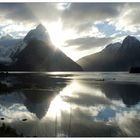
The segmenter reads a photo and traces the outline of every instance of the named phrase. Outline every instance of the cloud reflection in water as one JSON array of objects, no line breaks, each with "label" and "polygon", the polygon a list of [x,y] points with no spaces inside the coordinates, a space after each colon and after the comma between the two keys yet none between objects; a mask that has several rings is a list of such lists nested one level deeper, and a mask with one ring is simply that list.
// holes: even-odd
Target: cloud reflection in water
[{"label": "cloud reflection in water", "polygon": [[[32,86],[30,88],[9,93],[0,95],[0,117],[4,116],[5,118],[4,122],[8,123],[13,127],[17,129],[18,133],[24,133],[25,136],[73,136],[77,137],[84,136],[139,136],[140,110],[140,103],[139,105],[140,98],[139,93],[140,89],[140,85],[133,83],[110,82],[106,81],[99,81],[84,79],[72,79],[68,82],[66,79],[62,79],[51,77],[52,82],[48,83],[44,83],[44,80],[42,80],[41,85],[36,87],[35,82],[32,82]],[[22,119],[27,118],[27,121],[23,122]],[[23,80],[24,82],[29,79],[28,78]],[[34,77],[32,81],[35,81]]]}]

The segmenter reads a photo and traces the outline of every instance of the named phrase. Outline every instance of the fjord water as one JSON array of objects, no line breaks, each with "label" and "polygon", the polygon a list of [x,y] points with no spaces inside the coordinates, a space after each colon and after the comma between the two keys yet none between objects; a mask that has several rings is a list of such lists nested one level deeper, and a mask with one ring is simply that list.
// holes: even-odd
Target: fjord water
[{"label": "fjord water", "polygon": [[56,137],[98,137],[102,137],[110,136],[108,137],[131,136],[140,136],[140,74],[130,74],[127,72],[44,72],[40,73],[20,72],[8,72],[10,73],[0,74],[0,82],[7,86],[0,89],[0,117],[5,119],[0,119],[0,126],[3,123],[10,126],[16,130],[18,134],[23,134],[23,136]]}]

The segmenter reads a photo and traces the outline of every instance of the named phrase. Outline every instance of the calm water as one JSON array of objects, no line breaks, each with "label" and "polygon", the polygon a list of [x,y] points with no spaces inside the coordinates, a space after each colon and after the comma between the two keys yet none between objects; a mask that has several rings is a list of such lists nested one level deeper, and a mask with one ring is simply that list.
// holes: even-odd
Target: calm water
[{"label": "calm water", "polygon": [[59,137],[77,137],[112,136],[116,137],[121,136],[140,136],[140,74],[130,74],[126,72],[110,72],[106,73],[100,72],[70,72],[30,73],[22,73],[11,73],[3,75],[0,75],[0,81],[2,85],[0,89],[0,118],[5,118],[0,120],[0,126],[4,122],[5,124],[15,128],[18,134],[23,134],[24,136]]}]

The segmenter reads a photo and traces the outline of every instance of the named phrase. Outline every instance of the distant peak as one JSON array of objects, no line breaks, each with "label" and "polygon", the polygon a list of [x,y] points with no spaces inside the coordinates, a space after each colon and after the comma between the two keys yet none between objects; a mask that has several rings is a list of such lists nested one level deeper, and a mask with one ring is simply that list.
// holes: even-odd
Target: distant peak
[{"label": "distant peak", "polygon": [[107,47],[111,46],[115,47],[113,46],[117,47],[120,47],[121,45],[121,43],[119,42],[114,42],[116,43],[112,43],[108,45],[107,46]]},{"label": "distant peak", "polygon": [[45,32],[46,30],[46,28],[41,24],[39,24],[36,28],[36,30],[38,30],[42,32]]},{"label": "distant peak", "polygon": [[8,34],[7,34],[6,35],[1,37],[0,40],[10,40],[14,38],[10,35]]},{"label": "distant peak", "polygon": [[126,38],[133,38],[133,36],[129,35],[127,35]]},{"label": "distant peak", "polygon": [[140,42],[136,37],[128,35],[124,40],[123,39],[122,45],[120,49],[125,51],[129,49],[134,49],[134,47],[138,47],[139,49],[140,43]]},{"label": "distant peak", "polygon": [[136,43],[140,43],[140,42],[136,37],[128,35],[125,39],[124,39],[122,44],[124,45],[122,46],[130,46],[132,44]]},{"label": "distant peak", "polygon": [[124,41],[129,40],[137,40],[137,38],[133,36],[128,35],[127,37],[126,35],[126,39],[125,37]]},{"label": "distant peak", "polygon": [[119,42],[115,42],[117,43],[112,43],[106,46],[104,50],[105,51],[113,51],[117,50],[121,47],[121,43]]}]

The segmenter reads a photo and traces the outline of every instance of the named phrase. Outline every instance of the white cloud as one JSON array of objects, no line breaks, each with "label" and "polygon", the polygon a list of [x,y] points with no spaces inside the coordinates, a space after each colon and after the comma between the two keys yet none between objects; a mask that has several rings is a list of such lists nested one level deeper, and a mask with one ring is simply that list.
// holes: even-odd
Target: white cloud
[{"label": "white cloud", "polygon": [[110,23],[116,26],[116,30],[124,31],[129,32],[130,32],[134,33],[139,31],[140,25],[140,19],[138,18],[140,15],[140,4],[138,3],[125,3],[124,7],[120,10],[120,14],[115,18],[117,19],[110,20]]},{"label": "white cloud", "polygon": [[133,110],[129,110],[131,111],[127,111],[116,113],[116,117],[109,120],[112,122],[112,121],[116,123],[125,135],[130,136],[139,136],[140,132],[139,127],[140,119],[140,115],[137,111]]},{"label": "white cloud", "polygon": [[80,47],[77,49],[82,50],[86,50],[100,47],[104,47],[105,45],[110,43],[113,39],[114,38],[110,38],[102,37],[102,38],[91,36],[85,36],[83,37],[82,37],[70,40],[67,41],[67,46],[79,45],[78,46]]}]

